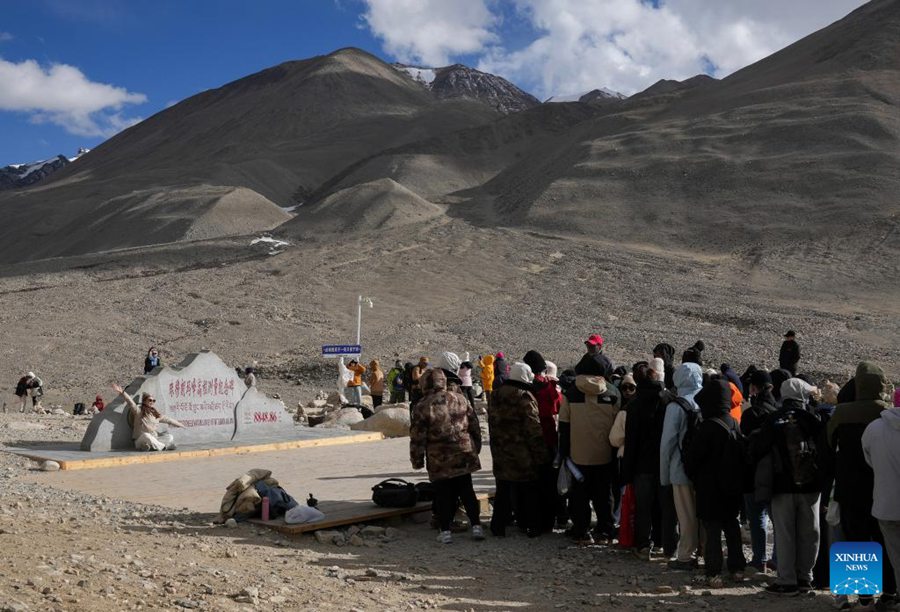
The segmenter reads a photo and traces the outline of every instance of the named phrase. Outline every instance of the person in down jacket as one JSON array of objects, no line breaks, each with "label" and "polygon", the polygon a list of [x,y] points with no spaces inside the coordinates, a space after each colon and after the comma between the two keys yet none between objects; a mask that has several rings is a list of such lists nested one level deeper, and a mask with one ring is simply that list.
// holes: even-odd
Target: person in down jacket
[{"label": "person in down jacket", "polygon": [[493,391],[494,375],[494,355],[486,355],[478,359],[479,360],[478,364],[481,369],[480,375],[482,383],[485,398],[490,408],[491,402],[491,396]]},{"label": "person in down jacket", "polygon": [[573,524],[570,536],[580,543],[591,543],[594,539],[589,532],[592,504],[597,517],[596,533],[602,540],[610,540],[613,536],[612,489],[615,453],[608,437],[620,407],[619,391],[604,378],[605,367],[594,359],[582,359],[576,367],[574,384],[565,389],[559,416],[560,446],[560,457],[570,458],[584,477],[583,481],[574,480],[571,492],[571,516]]}]

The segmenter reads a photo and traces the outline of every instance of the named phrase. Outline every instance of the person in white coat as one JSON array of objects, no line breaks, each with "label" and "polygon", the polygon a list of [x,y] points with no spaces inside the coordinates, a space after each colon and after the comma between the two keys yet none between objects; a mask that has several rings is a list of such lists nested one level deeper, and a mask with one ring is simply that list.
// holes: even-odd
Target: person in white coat
[{"label": "person in white coat", "polygon": [[900,584],[900,485],[900,408],[894,407],[882,411],[879,418],[871,422],[866,428],[862,437],[862,447],[866,462],[873,468],[874,482],[872,516],[877,519],[885,541],[885,546],[895,573],[897,584]]}]

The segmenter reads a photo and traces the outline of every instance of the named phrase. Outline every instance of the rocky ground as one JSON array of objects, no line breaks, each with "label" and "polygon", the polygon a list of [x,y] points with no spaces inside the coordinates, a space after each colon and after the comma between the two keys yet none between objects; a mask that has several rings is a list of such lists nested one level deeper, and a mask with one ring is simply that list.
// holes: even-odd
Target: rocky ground
[{"label": "rocky ground", "polygon": [[[773,367],[784,330],[798,330],[806,367],[816,378],[849,376],[859,358],[873,358],[895,379],[900,377],[897,287],[848,256],[782,252],[756,253],[683,253],[501,229],[476,229],[458,220],[339,241],[326,240],[290,246],[273,254],[242,239],[167,246],[0,268],[0,390],[11,405],[14,383],[27,369],[36,371],[47,385],[44,403],[70,410],[75,401],[90,403],[98,391],[110,398],[109,383],[125,384],[139,373],[146,348],[155,343],[169,364],[200,348],[211,348],[233,366],[259,362],[261,390],[281,396],[290,410],[332,386],[337,377],[334,363],[319,358],[320,345],[354,340],[357,295],[374,296],[376,306],[363,312],[364,357],[390,362],[396,352],[405,360],[449,350],[479,354],[502,349],[515,359],[534,347],[563,367],[576,362],[587,334],[597,331],[608,338],[607,352],[620,364],[648,357],[652,346],[664,340],[682,349],[702,337],[711,364],[729,361],[740,371],[750,363]],[[828,595],[785,601],[762,596],[755,581],[712,590],[693,583],[692,577],[607,547],[575,548],[560,534],[533,540],[518,536],[476,543],[462,537],[451,546],[439,547],[427,523],[395,523],[389,535],[342,534],[343,547],[308,536],[288,539],[244,524],[233,530],[211,526],[212,517],[175,509],[147,507],[25,484],[21,479],[34,464],[0,452],[0,541],[6,562],[0,572],[0,610],[245,609],[567,609],[598,607],[668,611],[720,607],[736,610],[814,610],[828,605]],[[27,416],[0,413],[0,442],[80,439],[87,421],[67,416]]]},{"label": "rocky ground", "polygon": [[[710,589],[697,574],[669,571],[661,560],[639,561],[627,552],[608,546],[574,547],[560,532],[533,540],[512,532],[508,538],[473,542],[463,531],[451,545],[439,545],[423,517],[290,537],[244,523],[232,528],[212,525],[213,514],[201,514],[182,509],[142,505],[22,482],[23,477],[37,464],[0,452],[0,541],[6,562],[0,572],[0,610],[75,610],[96,611],[133,609],[276,610],[402,610],[417,609],[500,610],[524,608],[541,610],[598,608],[665,612],[720,608],[749,612],[760,607],[796,612],[820,610],[831,602],[826,592],[788,600],[761,594],[762,575]],[[25,416],[0,414],[0,440],[7,445],[26,436],[32,440],[78,440],[88,420],[65,416]]]}]

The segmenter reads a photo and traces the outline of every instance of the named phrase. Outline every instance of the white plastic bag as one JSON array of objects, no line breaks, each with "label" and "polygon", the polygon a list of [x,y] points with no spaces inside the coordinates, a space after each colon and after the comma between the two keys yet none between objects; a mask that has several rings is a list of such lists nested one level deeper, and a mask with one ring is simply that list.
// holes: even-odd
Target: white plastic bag
[{"label": "white plastic bag", "polygon": [[572,475],[565,462],[560,466],[558,474],[557,487],[559,495],[566,495],[571,488],[572,482]]},{"label": "white plastic bag", "polygon": [[310,523],[320,521],[325,518],[324,514],[316,508],[304,504],[300,504],[287,511],[284,517],[285,524],[295,524]]}]

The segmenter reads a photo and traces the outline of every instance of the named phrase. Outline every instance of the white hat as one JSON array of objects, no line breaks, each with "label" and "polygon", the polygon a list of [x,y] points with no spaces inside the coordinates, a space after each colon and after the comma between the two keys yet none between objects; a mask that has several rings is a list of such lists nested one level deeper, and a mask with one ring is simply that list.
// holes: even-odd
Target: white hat
[{"label": "white hat", "polygon": [[445,351],[440,356],[438,362],[438,367],[451,372],[455,374],[458,373],[461,361],[458,355],[449,351]]},{"label": "white hat", "polygon": [[550,378],[557,378],[558,368],[554,362],[546,361],[545,377],[546,376]]},{"label": "white hat", "polygon": [[30,378],[35,378],[35,374],[33,372],[29,371],[30,372],[27,372],[26,376]]},{"label": "white hat", "polygon": [[522,362],[515,362],[510,368],[509,379],[528,384],[531,384],[534,380],[534,375],[530,366]]}]

